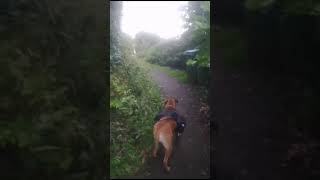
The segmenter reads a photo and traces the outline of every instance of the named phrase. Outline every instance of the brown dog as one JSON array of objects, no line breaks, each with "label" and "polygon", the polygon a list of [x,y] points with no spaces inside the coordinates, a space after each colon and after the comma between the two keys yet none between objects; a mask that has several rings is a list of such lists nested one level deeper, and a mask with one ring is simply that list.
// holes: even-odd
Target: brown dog
[{"label": "brown dog", "polygon": [[[164,168],[165,166],[166,171],[170,172],[169,160],[172,153],[173,147],[173,137],[176,126],[177,128],[177,124],[176,122],[173,118],[169,117],[162,117],[154,126],[154,131],[153,129],[154,139],[155,141],[153,153],[153,157],[156,157],[157,155],[158,148],[160,143],[164,146],[165,150],[165,156],[163,162]],[[164,102],[165,108],[165,110],[174,110],[176,109],[176,105],[179,101],[173,98],[169,98]]]}]

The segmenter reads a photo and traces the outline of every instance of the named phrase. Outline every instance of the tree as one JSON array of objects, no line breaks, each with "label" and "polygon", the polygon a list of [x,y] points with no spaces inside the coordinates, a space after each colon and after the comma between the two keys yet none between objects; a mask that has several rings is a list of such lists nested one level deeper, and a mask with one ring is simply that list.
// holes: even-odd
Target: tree
[{"label": "tree", "polygon": [[186,9],[185,18],[186,22],[185,26],[189,29],[184,33],[192,36],[192,40],[189,42],[192,43],[194,47],[199,47],[200,50],[199,55],[203,57],[204,58],[200,58],[207,63],[209,62],[210,56],[210,2],[208,1],[190,1]]}]

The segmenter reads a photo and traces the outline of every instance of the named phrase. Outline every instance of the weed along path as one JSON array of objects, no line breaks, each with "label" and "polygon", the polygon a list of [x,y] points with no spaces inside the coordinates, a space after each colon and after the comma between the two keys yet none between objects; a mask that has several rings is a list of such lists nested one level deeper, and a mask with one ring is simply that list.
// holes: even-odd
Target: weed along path
[{"label": "weed along path", "polygon": [[196,90],[192,86],[179,83],[176,79],[169,76],[163,72],[156,70],[152,70],[150,73],[152,78],[159,86],[162,90],[163,97],[174,97],[179,100],[177,107],[178,113],[186,118],[187,126],[182,136],[175,143],[171,161],[171,173],[165,173],[162,164],[164,153],[162,146],[160,146],[157,158],[152,158],[150,152],[148,155],[148,160],[146,164],[146,168],[140,171],[137,178],[160,178],[164,179],[179,178],[187,179],[191,178],[200,179],[206,179],[210,177],[210,135],[209,128],[201,121],[200,110],[200,100]]}]

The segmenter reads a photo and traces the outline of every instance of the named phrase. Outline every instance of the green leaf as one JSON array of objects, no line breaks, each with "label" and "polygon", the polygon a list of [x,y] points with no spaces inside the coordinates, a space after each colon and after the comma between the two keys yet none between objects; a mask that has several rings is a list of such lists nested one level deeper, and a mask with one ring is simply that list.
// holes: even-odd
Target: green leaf
[{"label": "green leaf", "polygon": [[114,108],[117,109],[121,107],[121,101],[118,99],[114,99],[110,101],[110,108]]}]

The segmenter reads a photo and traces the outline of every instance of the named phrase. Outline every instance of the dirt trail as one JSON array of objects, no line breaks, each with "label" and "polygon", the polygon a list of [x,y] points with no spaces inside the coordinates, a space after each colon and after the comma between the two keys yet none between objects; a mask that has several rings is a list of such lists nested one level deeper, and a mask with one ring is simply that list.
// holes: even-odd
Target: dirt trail
[{"label": "dirt trail", "polygon": [[168,96],[177,98],[179,101],[177,108],[178,113],[184,116],[187,122],[187,126],[183,134],[175,144],[172,156],[171,165],[171,171],[169,174],[164,172],[162,165],[164,154],[162,148],[159,148],[158,157],[155,159],[149,158],[147,165],[147,170],[143,170],[137,178],[157,178],[166,179],[179,178],[188,179],[192,178],[199,179],[206,179],[210,177],[210,133],[201,120],[199,111],[200,107],[200,100],[197,92],[190,86],[181,84],[175,79],[159,71],[154,71],[150,74],[154,80],[161,88],[164,97]]}]

